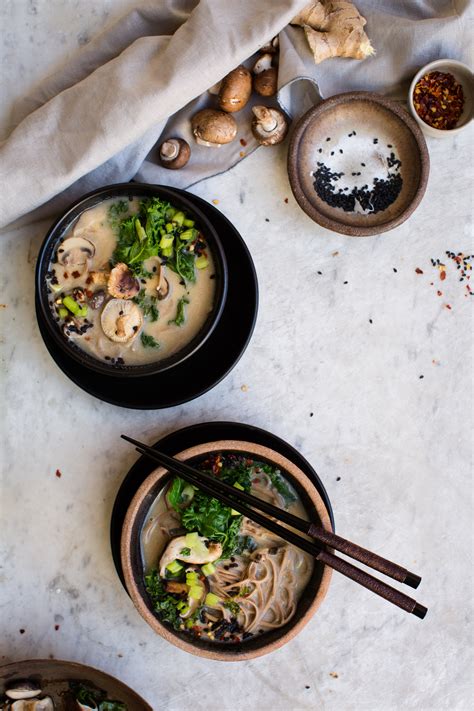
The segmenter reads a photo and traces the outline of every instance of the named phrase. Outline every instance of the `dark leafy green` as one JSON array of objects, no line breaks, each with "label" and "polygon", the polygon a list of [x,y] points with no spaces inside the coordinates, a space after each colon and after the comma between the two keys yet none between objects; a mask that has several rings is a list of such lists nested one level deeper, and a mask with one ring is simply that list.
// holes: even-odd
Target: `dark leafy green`
[{"label": "dark leafy green", "polygon": [[177,306],[177,310],[175,318],[168,321],[168,324],[175,324],[180,327],[184,324],[186,318],[185,309],[185,304],[189,304],[189,300],[183,295],[178,302]]},{"label": "dark leafy green", "polygon": [[111,226],[116,232],[119,227],[120,220],[123,219],[124,213],[128,212],[129,206],[129,202],[124,200],[120,200],[109,207],[108,214],[108,219]]},{"label": "dark leafy green", "polygon": [[160,344],[156,341],[154,337],[149,334],[142,332],[140,337],[142,345],[145,347],[159,348]]},{"label": "dark leafy green", "polygon": [[185,557],[190,556],[191,552],[191,550],[189,547],[185,547],[181,549],[180,554],[180,555]]},{"label": "dark leafy green", "polygon": [[[195,282],[194,262],[197,255],[190,248],[195,240],[183,240],[179,238],[187,229],[184,225],[172,222],[175,211],[168,202],[155,197],[141,200],[138,214],[120,219],[124,206],[128,211],[128,206],[125,201],[112,205],[109,211],[109,219],[118,233],[117,245],[112,257],[112,265],[123,261],[138,276],[150,278],[151,274],[143,266],[143,262],[153,256],[165,259],[168,266],[186,281]],[[173,237],[174,241],[171,255],[164,257],[160,243],[163,236]]]},{"label": "dark leafy green", "polygon": [[145,289],[141,289],[138,295],[132,299],[136,304],[140,306],[143,312],[144,317],[148,319],[153,322],[159,318],[159,311],[157,307],[157,297],[147,295]]},{"label": "dark leafy green", "polygon": [[101,690],[92,688],[84,684],[77,682],[70,682],[70,688],[77,702],[92,708],[97,707],[99,711],[127,711],[127,706],[123,702],[112,700],[108,700],[105,698],[107,694]]},{"label": "dark leafy green", "polygon": [[159,615],[161,620],[170,624],[175,629],[180,629],[181,621],[177,607],[180,601],[179,599],[166,592],[164,585],[159,576],[159,572],[155,569],[145,576],[145,587],[153,605],[154,609]]},{"label": "dark leafy green", "polygon": [[[223,549],[222,558],[229,558],[241,543],[239,533],[242,517],[241,515],[232,516],[232,509],[223,505],[217,500],[197,490],[189,506],[182,510],[182,493],[186,484],[181,478],[175,477],[168,493],[168,499],[173,508],[180,511],[182,525],[189,531],[196,531],[201,535],[211,540],[221,542]],[[219,479],[233,485],[237,482],[246,491],[250,491],[251,481],[250,468],[237,460],[228,466],[224,464],[219,470]]]},{"label": "dark leafy green", "polygon": [[224,607],[228,609],[234,616],[238,615],[240,611],[240,607],[238,603],[233,600],[228,600],[223,603]]}]

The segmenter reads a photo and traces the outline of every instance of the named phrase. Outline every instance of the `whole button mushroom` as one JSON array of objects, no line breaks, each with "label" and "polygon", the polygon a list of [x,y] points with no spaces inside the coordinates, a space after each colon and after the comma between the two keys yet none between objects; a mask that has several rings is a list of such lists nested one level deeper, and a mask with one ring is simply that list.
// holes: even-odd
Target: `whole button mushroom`
[{"label": "whole button mushroom", "polygon": [[254,136],[260,144],[266,146],[280,144],[284,139],[288,129],[288,123],[284,114],[279,110],[263,106],[254,106],[252,109],[254,116],[252,123],[252,132]]},{"label": "whole button mushroom", "polygon": [[277,88],[278,72],[276,67],[271,65],[273,58],[271,54],[267,53],[260,56],[257,60],[253,68],[254,78],[254,89],[259,95],[268,97],[276,94]]},{"label": "whole button mushroom", "polygon": [[178,138],[170,138],[163,142],[160,147],[159,154],[161,165],[166,168],[174,170],[180,169],[186,165],[190,158],[191,152],[189,144],[184,139]]},{"label": "whole button mushroom", "polygon": [[197,143],[201,145],[215,147],[220,147],[220,145],[230,143],[235,137],[237,133],[237,125],[235,120],[232,116],[225,112],[212,109],[203,109],[193,116],[191,121],[192,131]]},{"label": "whole button mushroom", "polygon": [[230,113],[236,112],[242,109],[247,103],[250,97],[252,90],[252,82],[251,75],[248,69],[241,65],[229,73],[222,81],[219,92],[218,99],[219,107],[224,111]]}]

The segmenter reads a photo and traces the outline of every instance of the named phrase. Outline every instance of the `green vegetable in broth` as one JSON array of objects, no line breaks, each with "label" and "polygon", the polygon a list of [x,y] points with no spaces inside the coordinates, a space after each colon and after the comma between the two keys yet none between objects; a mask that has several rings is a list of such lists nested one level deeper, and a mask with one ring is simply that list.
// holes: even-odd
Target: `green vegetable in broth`
[{"label": "green vegetable in broth", "polygon": [[185,310],[185,304],[189,304],[189,300],[183,296],[179,301],[177,305],[177,312],[175,318],[168,321],[168,324],[174,324],[180,327],[185,323],[185,317],[186,319]]},{"label": "green vegetable in broth", "polygon": [[156,341],[154,337],[149,334],[142,332],[140,336],[141,342],[144,347],[159,348],[160,344]]}]

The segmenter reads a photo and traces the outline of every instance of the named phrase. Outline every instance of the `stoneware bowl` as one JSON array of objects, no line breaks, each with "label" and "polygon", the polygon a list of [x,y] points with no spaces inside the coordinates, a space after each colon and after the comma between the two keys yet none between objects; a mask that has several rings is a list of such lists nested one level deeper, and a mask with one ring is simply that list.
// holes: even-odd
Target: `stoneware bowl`
[{"label": "stoneware bowl", "polygon": [[[473,73],[468,66],[459,61],[447,59],[441,59],[430,63],[423,67],[415,76],[410,86],[408,97],[408,104],[412,115],[421,128],[425,135],[436,138],[445,138],[456,134],[464,130],[469,124],[473,117],[474,109],[474,80]],[[459,120],[455,128],[443,130],[432,127],[420,118],[414,106],[413,99],[415,87],[420,78],[433,71],[438,71],[452,74],[461,85],[463,89],[464,99],[464,108]]]},{"label": "stoneware bowl", "polygon": [[[290,184],[295,198],[305,212],[318,224],[330,230],[352,236],[370,236],[391,230],[404,222],[418,206],[425,192],[429,173],[429,156],[423,135],[417,124],[402,106],[373,93],[353,92],[333,96],[309,110],[298,122],[290,140],[288,156],[288,169]],[[355,210],[344,210],[340,196],[334,201],[324,199],[321,189],[316,187],[316,174],[319,170],[318,165],[330,168],[331,190],[339,191],[343,197],[347,190],[369,188],[370,211],[362,211],[359,203]],[[399,173],[396,198],[385,206],[379,197],[377,181],[387,179],[389,169]],[[398,168],[393,168],[393,160],[400,164]]]},{"label": "stoneware bowl", "polygon": [[[36,268],[36,296],[43,323],[54,343],[62,352],[86,369],[104,375],[122,377],[140,377],[154,375],[176,366],[192,356],[207,340],[219,322],[225,305],[227,293],[227,261],[218,234],[210,220],[184,195],[179,195],[165,187],[145,184],[133,184],[127,183],[103,187],[83,197],[68,208],[50,229],[41,247]],[[134,197],[158,197],[168,201],[191,216],[202,231],[213,256],[215,268],[216,292],[214,305],[203,327],[193,340],[176,353],[168,358],[144,365],[127,365],[109,364],[88,354],[63,336],[50,309],[46,284],[46,275],[53,255],[57,246],[67,231],[78,219],[83,212],[110,198],[129,199]]]},{"label": "stoneware bowl", "polygon": [[28,680],[41,689],[40,699],[49,696],[52,700],[56,709],[75,709],[79,711],[79,707],[70,693],[70,683],[82,684],[97,691],[103,691],[107,699],[121,702],[128,711],[153,711],[151,706],[142,698],[126,685],[120,681],[97,669],[78,663],[53,659],[35,659],[15,662],[0,667],[0,705],[7,689],[11,688],[16,682]]},{"label": "stoneware bowl", "polygon": [[[286,625],[274,631],[250,638],[244,642],[230,645],[195,639],[185,632],[176,631],[161,622],[155,614],[145,589],[143,577],[143,563],[140,544],[141,532],[149,511],[159,492],[170,480],[170,474],[163,468],[158,468],[149,475],[140,487],[130,504],[123,525],[121,539],[121,561],[127,590],[137,610],[154,631],[173,644],[183,650],[199,656],[222,661],[237,661],[250,659],[270,653],[290,641],[308,622],[318,609],[326,595],[331,577],[331,569],[316,562],[312,576],[300,599],[295,615]],[[269,448],[248,442],[229,440],[221,440],[196,446],[185,450],[175,457],[184,461],[198,461],[212,452],[231,452],[246,454],[255,459],[277,465],[298,492],[312,519],[328,530],[332,530],[328,512],[317,490],[300,469],[286,458]]]}]

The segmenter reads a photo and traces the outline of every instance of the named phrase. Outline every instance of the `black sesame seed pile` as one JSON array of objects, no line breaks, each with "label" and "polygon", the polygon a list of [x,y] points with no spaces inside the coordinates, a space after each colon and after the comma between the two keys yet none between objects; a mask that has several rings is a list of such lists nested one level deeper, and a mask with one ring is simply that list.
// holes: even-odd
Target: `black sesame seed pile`
[{"label": "black sesame seed pile", "polygon": [[[376,151],[381,166],[386,166],[387,171],[385,176],[377,177],[370,174],[370,168],[365,171],[356,169],[349,172],[338,170],[333,166],[327,164],[333,162],[330,158],[338,151],[339,155],[344,153],[343,149],[337,147],[329,152],[321,147],[317,149],[318,153],[326,153],[329,159],[327,163],[319,159],[316,170],[312,174],[314,179],[313,184],[316,192],[320,199],[331,207],[342,209],[346,212],[364,212],[368,214],[375,214],[385,210],[398,198],[403,186],[403,180],[400,174],[402,164],[392,149],[386,156],[381,153],[382,146],[379,142],[379,138],[374,137],[371,142],[372,148],[369,147],[367,153]],[[362,176],[363,185],[343,186],[345,177],[354,179]],[[359,160],[357,165],[365,169],[368,163]],[[350,138],[357,135],[355,131],[351,131],[346,138]],[[386,144],[386,148],[393,149],[392,144]],[[331,137],[327,137],[326,142],[331,141]],[[381,145],[376,150],[373,145]],[[336,153],[336,162],[339,157]]]}]

